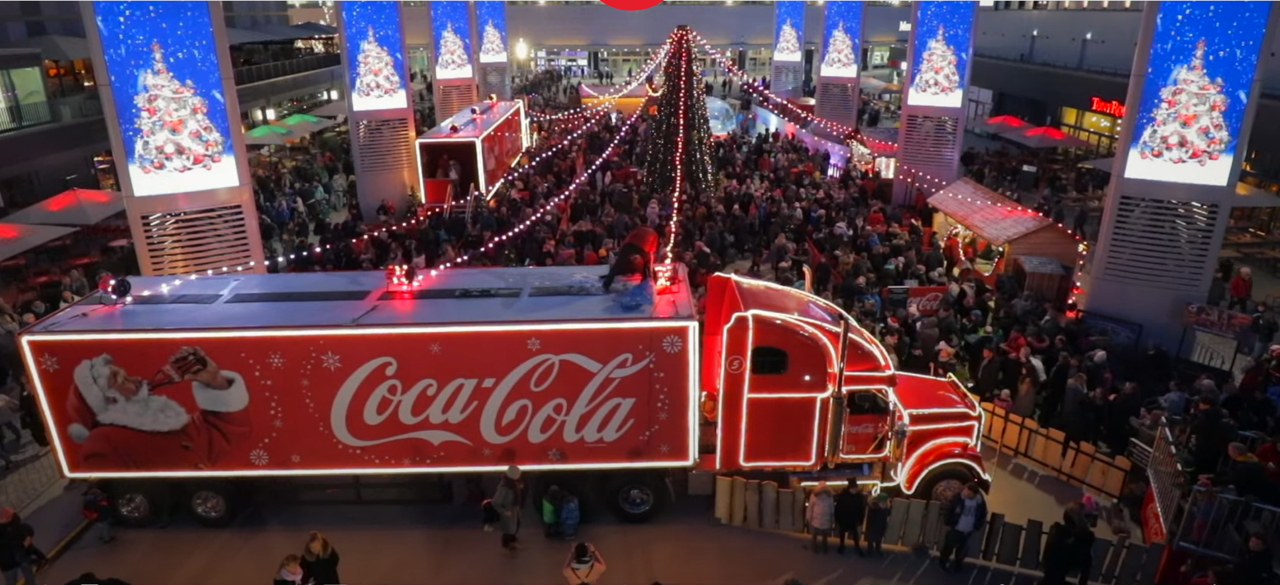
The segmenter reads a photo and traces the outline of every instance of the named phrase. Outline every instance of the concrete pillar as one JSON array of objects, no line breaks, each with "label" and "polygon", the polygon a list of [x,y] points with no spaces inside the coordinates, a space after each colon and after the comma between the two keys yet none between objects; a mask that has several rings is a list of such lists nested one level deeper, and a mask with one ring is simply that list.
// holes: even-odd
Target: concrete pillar
[{"label": "concrete pillar", "polygon": [[516,58],[514,45],[510,43],[507,34],[506,11],[506,2],[499,0],[483,0],[475,2],[476,16],[476,27],[475,42],[478,67],[479,96],[485,99],[490,95],[496,95],[499,100],[510,100],[512,95],[510,60]]},{"label": "concrete pillar", "polygon": [[862,69],[862,43],[865,1],[858,0],[825,3],[823,35],[817,70],[817,89],[815,115],[853,128],[858,126],[857,116],[860,97],[859,73]]},{"label": "concrete pillar", "polygon": [[[381,200],[387,199],[398,209],[405,209],[404,199],[416,182],[416,165],[413,144],[416,134],[412,97],[403,31],[403,20],[399,1],[339,1],[338,12],[343,70],[345,79],[351,140],[360,206],[366,221],[377,221],[376,210]],[[362,54],[366,61],[388,59],[390,67],[375,75],[371,64],[361,69]]]},{"label": "concrete pillar", "polygon": [[929,0],[911,3],[913,16],[908,58],[909,67],[904,81],[894,194],[895,203],[914,203],[914,189],[920,185],[928,196],[938,188],[936,182],[919,183],[925,175],[946,185],[961,177],[959,158],[962,151],[967,105],[965,101],[972,59],[977,2],[961,1],[957,2]]},{"label": "concrete pillar", "polygon": [[264,256],[231,64],[221,2],[82,2],[82,15],[122,192],[141,272],[145,275],[170,275],[233,271],[262,271]]},{"label": "concrete pillar", "polygon": [[804,31],[806,2],[795,0],[780,0],[775,3],[775,14],[774,43],[770,81],[771,92],[784,97],[798,97],[804,78]]},{"label": "concrete pillar", "polygon": [[1146,2],[1130,81],[1126,112],[1105,205],[1100,234],[1081,304],[1088,312],[1141,324],[1143,342],[1160,342],[1171,348],[1179,341],[1186,304],[1205,302],[1231,211],[1241,198],[1235,191],[1261,91],[1261,56],[1271,44],[1279,13],[1270,2]]}]

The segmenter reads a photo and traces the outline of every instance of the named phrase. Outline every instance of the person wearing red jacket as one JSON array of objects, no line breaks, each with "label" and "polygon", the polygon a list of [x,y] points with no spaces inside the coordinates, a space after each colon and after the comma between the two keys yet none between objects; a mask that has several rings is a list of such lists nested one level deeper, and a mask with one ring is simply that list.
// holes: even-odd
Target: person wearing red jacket
[{"label": "person wearing red jacket", "polygon": [[1230,299],[1228,305],[1228,310],[1232,310],[1239,305],[1239,312],[1248,312],[1248,304],[1252,296],[1252,289],[1253,283],[1251,275],[1251,269],[1247,267],[1241,267],[1229,283],[1229,291]]}]

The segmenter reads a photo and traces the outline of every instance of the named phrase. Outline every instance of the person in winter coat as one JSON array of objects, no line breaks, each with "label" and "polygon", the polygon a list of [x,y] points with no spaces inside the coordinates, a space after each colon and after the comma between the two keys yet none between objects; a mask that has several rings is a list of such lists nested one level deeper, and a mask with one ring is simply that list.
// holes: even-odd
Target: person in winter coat
[{"label": "person in winter coat", "polygon": [[512,465],[507,470],[498,487],[492,500],[492,505],[499,515],[499,523],[502,534],[501,542],[504,549],[510,551],[518,550],[521,546],[518,542],[517,534],[520,526],[521,507],[523,486],[520,479],[522,473],[519,467]]},{"label": "person in winter coat", "polygon": [[340,585],[344,583],[339,579],[337,568],[339,561],[339,556],[335,548],[331,544],[321,533],[313,531],[310,535],[301,557],[300,566],[304,574],[303,582],[312,585]]},{"label": "person in winter coat", "polygon": [[6,584],[17,584],[19,573],[29,583],[37,583],[34,573],[33,565],[45,557],[33,544],[34,529],[23,521],[11,506],[0,507],[0,568]]},{"label": "person in winter coat", "polygon": [[876,556],[883,557],[881,548],[883,539],[887,532],[887,527],[890,510],[889,498],[887,494],[882,493],[876,495],[871,501],[867,511],[865,536],[868,547],[868,552]]},{"label": "person in winter coat", "polygon": [[303,580],[304,574],[301,564],[301,557],[295,554],[291,554],[284,557],[280,564],[278,571],[274,579],[273,585],[305,585]]},{"label": "person in winter coat", "polygon": [[940,552],[939,562],[943,569],[959,573],[966,554],[970,536],[981,531],[985,524],[988,513],[987,505],[980,486],[975,482],[971,482],[947,504],[945,511],[945,523],[947,530]]},{"label": "person in winter coat", "polygon": [[100,578],[90,571],[67,583],[66,585],[130,585],[122,580],[114,578]]},{"label": "person in winter coat", "polygon": [[982,359],[976,371],[974,391],[977,395],[985,399],[994,396],[999,387],[1002,369],[1002,359],[998,354],[995,348],[985,346],[982,350]]},{"label": "person in winter coat", "polygon": [[1241,267],[1235,276],[1233,276],[1229,284],[1229,293],[1230,299],[1227,307],[1229,311],[1238,308],[1239,313],[1248,311],[1248,303],[1252,297],[1252,290],[1253,282],[1250,268],[1246,267]]},{"label": "person in winter coat", "polygon": [[845,539],[848,535],[856,551],[859,556],[866,556],[860,544],[860,530],[866,515],[867,500],[859,485],[851,479],[845,489],[840,491],[835,500],[835,516],[837,531],[839,538],[838,554],[843,554],[845,549]]},{"label": "person in winter coat", "polygon": [[1052,524],[1047,538],[1042,561],[1044,576],[1039,585],[1065,585],[1068,574],[1075,570],[1079,571],[1081,585],[1087,585],[1092,565],[1092,548],[1095,537],[1085,516],[1083,505],[1079,502],[1072,502],[1064,512],[1062,522]]},{"label": "person in winter coat", "polygon": [[560,533],[560,509],[563,503],[564,493],[559,487],[553,485],[548,490],[541,502],[541,513],[545,528],[545,536],[552,537]]},{"label": "person in winter coat", "polygon": [[579,542],[571,549],[571,553],[564,566],[562,572],[568,585],[597,585],[606,569],[606,564],[593,545],[585,542]]},{"label": "person in winter coat", "polygon": [[112,510],[110,501],[104,492],[97,488],[90,488],[84,495],[82,514],[87,521],[92,523],[99,529],[99,540],[105,544],[113,541],[114,537],[111,532],[111,516]]},{"label": "person in winter coat", "polygon": [[809,496],[806,511],[806,522],[810,528],[813,552],[817,554],[819,538],[821,536],[822,554],[829,553],[829,538],[835,526],[835,505],[834,496],[830,487],[825,482],[821,482]]},{"label": "person in winter coat", "polygon": [[559,525],[561,533],[566,540],[570,540],[576,537],[576,533],[580,522],[580,505],[578,499],[572,494],[566,493],[559,509]]}]

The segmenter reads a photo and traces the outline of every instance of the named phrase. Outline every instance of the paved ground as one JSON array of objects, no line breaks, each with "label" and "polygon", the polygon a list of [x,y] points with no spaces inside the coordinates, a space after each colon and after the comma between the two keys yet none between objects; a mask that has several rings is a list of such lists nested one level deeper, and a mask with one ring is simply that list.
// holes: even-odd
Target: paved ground
[{"label": "paved ground", "polygon": [[[267,583],[282,555],[301,551],[308,530],[325,531],[341,554],[340,575],[352,585],[490,585],[550,584],[563,582],[558,573],[571,543],[544,539],[536,527],[522,531],[527,547],[512,559],[499,550],[498,535],[481,531],[474,509],[449,506],[346,505],[342,506],[297,505],[250,512],[227,530],[209,530],[178,522],[169,528],[120,531],[117,541],[106,545],[85,537],[38,578],[41,584],[59,585],[87,570],[124,579],[133,585]],[[973,568],[958,576],[945,574],[927,558],[906,552],[891,552],[886,559],[864,560],[850,556],[816,555],[804,548],[805,540],[791,535],[714,526],[709,518],[709,499],[689,499],[658,521],[647,525],[621,525],[608,520],[583,527],[580,537],[595,544],[608,564],[604,585],[648,585],[657,581],[669,585],[777,585],[794,576],[805,584],[862,585],[967,583],[1001,585],[1015,582],[1010,576]],[[1033,579],[1019,576],[1016,582],[1029,585]]]}]

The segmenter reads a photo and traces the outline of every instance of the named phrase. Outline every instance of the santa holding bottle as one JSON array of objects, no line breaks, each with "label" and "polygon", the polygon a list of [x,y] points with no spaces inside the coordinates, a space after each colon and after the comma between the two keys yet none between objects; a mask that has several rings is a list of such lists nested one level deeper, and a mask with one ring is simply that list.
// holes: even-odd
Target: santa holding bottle
[{"label": "santa holding bottle", "polygon": [[[74,372],[75,388],[69,398],[68,407],[73,423],[66,429],[72,440],[78,443],[82,465],[88,470],[117,471],[174,471],[210,469],[233,448],[235,440],[251,435],[251,422],[248,410],[249,396],[243,377],[237,373],[220,369],[200,348],[182,347],[150,381],[131,375],[107,354],[81,362]],[[191,413],[174,399],[154,393],[158,388],[184,381],[191,381],[191,391],[199,412]]]}]

